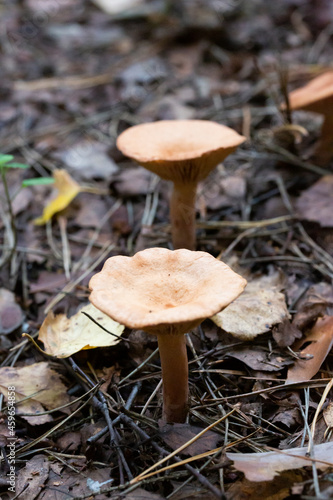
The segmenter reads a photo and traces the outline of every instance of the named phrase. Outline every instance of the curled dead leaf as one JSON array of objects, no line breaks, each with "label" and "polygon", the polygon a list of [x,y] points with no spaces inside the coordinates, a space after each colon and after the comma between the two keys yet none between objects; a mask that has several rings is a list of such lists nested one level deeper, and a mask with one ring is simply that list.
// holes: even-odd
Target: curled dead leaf
[{"label": "curled dead leaf", "polygon": [[296,351],[300,349],[304,343],[308,344],[301,352],[302,359],[297,359],[295,363],[288,371],[286,383],[300,382],[311,379],[319,370],[322,364],[329,352],[333,344],[333,316],[324,316],[323,318],[319,318],[305,339],[296,343],[292,348]]}]

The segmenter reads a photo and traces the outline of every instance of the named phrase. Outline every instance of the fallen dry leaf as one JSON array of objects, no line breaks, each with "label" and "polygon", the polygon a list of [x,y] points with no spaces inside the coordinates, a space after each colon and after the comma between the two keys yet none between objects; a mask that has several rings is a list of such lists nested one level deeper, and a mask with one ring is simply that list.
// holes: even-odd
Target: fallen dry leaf
[{"label": "fallen dry leaf", "polygon": [[68,453],[74,454],[75,450],[76,452],[81,444],[81,436],[80,432],[76,431],[77,432],[71,431],[70,432],[66,432],[59,437],[56,442],[57,447],[62,450],[66,450],[67,454]]},{"label": "fallen dry leaf", "polygon": [[272,420],[272,423],[276,424],[277,423],[281,423],[286,427],[290,428],[296,425],[296,424],[301,425],[302,425],[303,421],[303,419],[299,408],[295,407],[296,408],[286,408],[282,405],[281,404],[280,408],[275,415]]},{"label": "fallen dry leaf", "polygon": [[117,336],[121,336],[124,330],[124,326],[119,324],[90,304],[81,309],[78,313],[68,319],[65,314],[54,315],[52,311],[49,312],[40,329],[38,339],[43,342],[47,354],[62,358],[68,357],[81,350],[115,345],[120,339],[106,332],[92,321],[83,313],[87,313],[106,329]]},{"label": "fallen dry leaf", "polygon": [[[158,433],[165,443],[174,451],[195,437],[198,433],[202,431],[202,428],[187,424],[168,424],[162,423]],[[187,455],[194,456],[203,453],[209,449],[215,448],[221,439],[220,435],[208,429],[208,431],[178,454],[183,455]]]},{"label": "fallen dry leaf", "polygon": [[76,142],[69,148],[54,154],[55,157],[65,164],[69,171],[79,180],[90,181],[95,178],[110,180],[112,175],[119,169],[114,161],[108,154],[108,146],[100,142],[84,139]]},{"label": "fallen dry leaf", "polygon": [[19,472],[16,483],[16,491],[20,492],[19,497],[22,500],[34,500],[41,493],[48,478],[50,465],[48,458],[42,455],[37,455],[27,461],[25,465]]},{"label": "fallen dry leaf", "polygon": [[266,349],[259,347],[240,346],[238,347],[234,347],[233,350],[227,353],[227,356],[237,359],[241,361],[254,370],[261,371],[267,371],[271,372],[280,370],[285,366],[291,365],[292,361],[290,357],[283,358],[279,355],[270,352]]},{"label": "fallen dry leaf", "polygon": [[21,309],[15,301],[15,295],[10,291],[4,288],[0,288],[0,334],[8,334],[12,332],[18,328],[22,324],[23,320],[23,314]]},{"label": "fallen dry leaf", "polygon": [[270,481],[252,482],[244,477],[232,483],[228,491],[228,497],[231,500],[251,500],[256,499],[284,500],[290,496],[291,489],[295,483],[299,485],[302,481],[304,477],[300,470],[293,470],[291,471],[285,471]]},{"label": "fallen dry leaf", "polygon": [[[101,468],[89,467],[82,458],[75,458],[75,460],[67,459],[69,463],[69,467],[65,467],[60,474],[54,467],[54,463],[51,462],[48,479],[45,483],[44,489],[39,496],[37,500],[63,500],[73,498],[87,498],[99,500],[104,500],[110,497],[108,493],[104,494],[98,494],[100,490],[106,490],[114,485],[113,473],[111,468],[106,466]],[[115,495],[115,500],[120,497]],[[84,474],[80,470],[84,468]],[[128,498],[126,494],[124,500]],[[77,473],[79,469],[81,473]],[[147,498],[150,499],[149,495]]]},{"label": "fallen dry leaf", "polygon": [[331,284],[321,282],[310,287],[302,299],[297,302],[297,312],[293,319],[292,324],[302,331],[312,325],[319,317],[328,314],[328,308],[333,306],[333,292]]},{"label": "fallen dry leaf", "polygon": [[308,189],[304,191],[297,201],[296,206],[298,212],[301,218],[307,220],[319,223],[323,227],[333,227],[333,219],[332,215],[333,211],[333,199],[332,195],[333,185],[333,175],[328,175],[323,177]]},{"label": "fallen dry leaf", "polygon": [[[181,489],[174,493],[172,493],[172,500],[212,500],[216,500],[216,495],[211,491],[198,484],[187,484],[185,482]],[[136,498],[134,497],[130,500],[141,500],[141,497]],[[142,496],[142,500],[149,500],[151,499],[146,497]],[[136,489],[134,493],[137,491]],[[128,500],[128,498],[125,499]]]},{"label": "fallen dry leaf", "polygon": [[41,225],[45,224],[52,219],[53,215],[57,213],[66,208],[77,195],[81,190],[81,188],[77,182],[72,179],[70,175],[64,170],[54,170],[53,176],[55,180],[54,184],[54,188],[58,193],[55,198],[50,201],[46,206],[43,211],[42,216],[35,219],[34,222],[35,225]]},{"label": "fallen dry leaf", "polygon": [[286,319],[274,328],[272,333],[274,339],[280,347],[290,346],[294,343],[296,339],[300,339],[302,336],[302,332],[294,325],[288,320],[290,319]]},{"label": "fallen dry leaf", "polygon": [[[275,451],[260,453],[226,453],[227,458],[233,461],[233,466],[238,470],[244,473],[247,479],[254,482],[270,481],[281,472],[287,470],[298,469],[307,466],[311,466],[311,461],[301,457],[306,457],[308,452],[307,446],[302,448],[293,448],[283,451]],[[315,445],[313,449],[313,456],[317,459],[329,463],[329,465],[321,462],[316,462],[316,467],[323,470],[333,466],[333,442],[326,443]]]},{"label": "fallen dry leaf", "polygon": [[305,339],[293,346],[293,350],[299,350],[304,343],[308,344],[301,352],[302,358],[307,357],[310,359],[297,359],[295,363],[288,371],[286,383],[300,382],[311,379],[319,370],[322,364],[329,352],[333,344],[333,316],[324,316],[323,318],[319,318]]},{"label": "fallen dry leaf", "polygon": [[259,278],[249,283],[242,294],[231,304],[222,311],[211,318],[217,325],[227,332],[232,334],[245,340],[252,339],[262,333],[269,331],[271,327],[289,317],[284,295],[280,292],[276,286],[269,287],[267,280]]},{"label": "fallen dry leaf", "polygon": [[[48,362],[40,362],[28,366],[20,367],[4,367],[0,368],[0,391],[7,401],[8,389],[9,386],[15,386],[16,408],[16,413],[33,425],[40,425],[54,420],[50,414],[43,415],[37,415],[45,411],[45,407],[48,410],[54,409],[70,402],[70,398],[67,393],[67,388],[62,382],[59,374],[50,368]],[[70,413],[70,408],[65,408],[60,411]],[[34,416],[24,416],[25,412],[35,414]],[[18,403],[25,398],[29,398],[21,403]]]},{"label": "fallen dry leaf", "polygon": [[129,197],[146,195],[149,191],[149,187],[151,183],[151,179],[153,178],[153,174],[147,170],[135,167],[121,170],[114,178],[111,184],[112,189],[114,190],[115,194],[121,197],[125,198]]}]

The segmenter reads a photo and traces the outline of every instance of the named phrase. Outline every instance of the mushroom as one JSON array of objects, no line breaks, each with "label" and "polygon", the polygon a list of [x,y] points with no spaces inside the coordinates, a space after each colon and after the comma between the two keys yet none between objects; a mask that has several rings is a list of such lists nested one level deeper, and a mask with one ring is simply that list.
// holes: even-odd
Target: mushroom
[{"label": "mushroom", "polygon": [[314,154],[316,161],[322,164],[328,163],[333,158],[333,71],[329,71],[315,78],[304,86],[291,92],[289,95],[290,110],[303,110],[315,112],[323,115],[324,119],[321,130],[321,136],[316,146]]},{"label": "mushroom", "polygon": [[163,417],[166,422],[184,422],[188,412],[188,366],[185,334],[205,320],[223,309],[241,294],[247,282],[224,263],[205,252],[196,252],[183,249],[173,251],[162,248],[150,248],[137,253],[133,257],[115,256],[107,259],[101,271],[92,277],[89,284],[91,291],[90,300],[94,306],[120,323],[130,328],[140,329],[157,336],[162,370],[163,386]]},{"label": "mushroom", "polygon": [[247,139],[228,127],[212,122],[201,120],[166,120],[133,126],[120,134],[117,140],[117,147],[125,155],[135,160],[142,166],[166,180],[172,181],[174,185],[170,203],[170,213],[173,247],[194,250],[196,245],[195,226],[195,201],[198,182],[207,177],[210,172],[242,143]]}]

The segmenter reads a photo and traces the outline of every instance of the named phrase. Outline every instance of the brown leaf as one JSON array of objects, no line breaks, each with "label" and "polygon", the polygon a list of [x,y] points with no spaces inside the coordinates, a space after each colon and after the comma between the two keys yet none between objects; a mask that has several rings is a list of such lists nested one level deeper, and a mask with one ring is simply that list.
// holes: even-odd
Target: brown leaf
[{"label": "brown leaf", "polygon": [[[216,495],[209,490],[199,486],[199,484],[189,484],[184,486],[178,491],[174,494],[172,494],[172,500],[212,500],[216,500]],[[176,487],[180,484],[174,483],[173,485]],[[141,500],[145,500],[144,496]]]},{"label": "brown leaf", "polygon": [[[307,447],[301,448],[293,448],[280,452],[276,451],[260,453],[226,453],[227,457],[234,462],[234,467],[238,470],[243,472],[248,480],[256,482],[267,481],[271,480],[282,471],[300,468],[311,465],[311,461],[303,458],[307,456]],[[315,462],[317,468],[323,470],[333,466],[333,442],[315,445],[313,451],[313,456],[318,459],[329,463],[330,465],[320,462]]]},{"label": "brown leaf", "polygon": [[332,286],[326,283],[319,283],[309,288],[303,299],[298,302],[297,307],[298,310],[293,319],[292,324],[302,331],[310,326],[316,321],[318,317],[328,313],[328,308],[333,306],[333,295]]},{"label": "brown leaf", "polygon": [[[304,340],[292,348],[295,350],[301,349],[301,354],[302,358],[307,357],[311,359],[298,359],[292,367],[288,371],[286,383],[298,382],[308,380],[312,378],[317,373],[330,350],[333,344],[333,316],[324,316],[323,318],[319,318],[310,332]],[[304,341],[307,345],[309,341],[311,343],[302,350],[301,347]]]},{"label": "brown leaf", "polygon": [[148,193],[152,177],[153,174],[146,170],[142,168],[129,168],[120,171],[120,173],[115,176],[115,180],[111,184],[115,191],[118,196],[125,197],[130,197],[144,195]]},{"label": "brown leaf", "polygon": [[16,483],[16,493],[20,493],[19,496],[20,500],[34,500],[41,492],[48,477],[49,471],[49,462],[47,458],[42,455],[36,455],[26,463],[25,467],[19,471]]},{"label": "brown leaf", "polygon": [[279,346],[282,347],[290,346],[294,343],[296,339],[300,339],[302,336],[302,332],[287,319],[286,319],[277,326],[273,328],[272,335],[273,333],[273,337]]},{"label": "brown leaf", "polygon": [[227,354],[230,357],[240,360],[251,368],[255,370],[264,371],[269,371],[269,372],[281,370],[283,367],[288,365],[292,363],[292,360],[289,358],[283,358],[276,354],[271,354],[263,349],[255,347],[251,348],[246,346],[242,346],[233,349],[232,351]]},{"label": "brown leaf", "polygon": [[80,432],[75,432],[71,431],[73,432],[67,432],[59,437],[56,443],[59,450],[59,451],[73,454],[79,447],[81,443],[81,436]]},{"label": "brown leaf", "polygon": [[13,293],[5,288],[0,288],[0,334],[8,334],[12,332],[18,328],[22,324],[23,320],[23,314],[21,309],[15,301],[15,297]]},{"label": "brown leaf", "polygon": [[272,423],[280,423],[284,425],[289,428],[297,424],[302,425],[303,421],[299,408],[294,408],[286,409],[282,407],[281,411],[278,411],[275,415],[272,420]]},{"label": "brown leaf", "polygon": [[55,291],[60,290],[67,284],[67,280],[64,274],[57,274],[53,272],[45,271],[40,271],[37,282],[33,283],[30,283],[30,293],[35,294],[44,291],[50,291],[54,292]]},{"label": "brown leaf", "polygon": [[[105,495],[100,495],[97,493],[101,490],[107,489],[113,486],[112,470],[110,467],[98,468],[86,468],[77,457],[74,462],[67,460],[74,468],[79,469],[84,468],[84,473],[79,474],[76,470],[72,470],[66,467],[60,474],[50,470],[49,477],[44,490],[37,499],[40,500],[62,500],[72,498],[88,498],[96,500],[104,500],[109,497]],[[119,499],[119,491],[117,495]]]},{"label": "brown leaf", "polygon": [[[162,424],[158,432],[160,436],[169,447],[173,450],[175,450],[196,436],[196,435],[204,429],[187,424]],[[198,439],[178,454],[180,454],[193,456],[204,452],[217,446],[217,442],[221,440],[221,436],[210,430],[209,430]]]},{"label": "brown leaf", "polygon": [[[8,438],[10,438],[11,437],[9,429],[7,424],[0,423],[0,447],[2,447],[7,446],[8,442]],[[0,462],[1,464],[1,460]]]},{"label": "brown leaf", "polygon": [[83,228],[90,227],[95,228],[99,226],[102,219],[107,212],[108,208],[106,201],[89,193],[82,193],[78,202],[79,207],[77,215],[74,220],[77,225]]},{"label": "brown leaf", "polygon": [[327,175],[318,180],[315,184],[305,191],[302,194],[297,201],[296,206],[298,212],[301,218],[307,220],[319,223],[323,227],[333,227],[333,219],[332,215],[333,211],[333,199],[332,195],[333,185],[333,175]]},{"label": "brown leaf", "polygon": [[228,490],[228,500],[255,500],[259,499],[280,500],[284,500],[290,496],[290,489],[295,483],[298,484],[303,478],[300,472],[296,470],[292,471],[285,471],[270,481],[252,482],[245,478],[233,482]]},{"label": "brown leaf", "polygon": [[[15,386],[16,408],[16,413],[20,415],[32,425],[39,425],[54,420],[50,414],[42,415],[37,415],[45,410],[45,408],[49,410],[57,408],[70,402],[70,398],[67,393],[67,388],[62,382],[59,374],[50,368],[48,362],[42,362],[22,367],[4,367],[0,368],[0,391],[4,396],[7,401],[8,393],[8,386]],[[72,410],[64,407],[61,411],[68,413]],[[25,413],[31,413],[35,416],[24,416]]]}]

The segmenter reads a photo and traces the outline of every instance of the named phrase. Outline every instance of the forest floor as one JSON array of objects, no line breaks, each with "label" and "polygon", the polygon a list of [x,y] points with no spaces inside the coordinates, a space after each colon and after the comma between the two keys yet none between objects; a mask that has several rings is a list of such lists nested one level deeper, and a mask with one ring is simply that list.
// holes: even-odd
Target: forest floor
[{"label": "forest floor", "polygon": [[[191,499],[333,499],[333,359],[331,350],[333,342],[333,161],[318,165],[312,152],[320,133],[322,115],[305,111],[283,112],[288,93],[331,68],[333,7],[330,0],[261,0],[129,1],[39,0],[3,1],[0,6],[1,29],[0,44],[0,154],[0,160],[25,164],[28,168],[2,166],[0,229],[0,491],[1,499],[44,500],[124,498],[128,500]],[[148,121],[196,118],[225,124],[246,137],[246,141],[199,185],[197,200],[197,248],[223,260],[250,283],[223,319],[207,320],[187,335],[189,366],[190,408],[187,424],[163,425],[161,373],[156,338],[138,330],[124,329],[121,341],[100,340],[101,328],[77,311],[88,304],[90,279],[110,256],[132,254],[149,247],[172,248],[169,221],[170,184],[124,157],[116,147],[117,135],[130,126]],[[44,211],[56,194],[53,184],[29,184],[29,180],[54,177],[65,170],[71,177],[61,179],[66,208],[48,216]],[[44,214],[45,221],[35,223]]]}]

